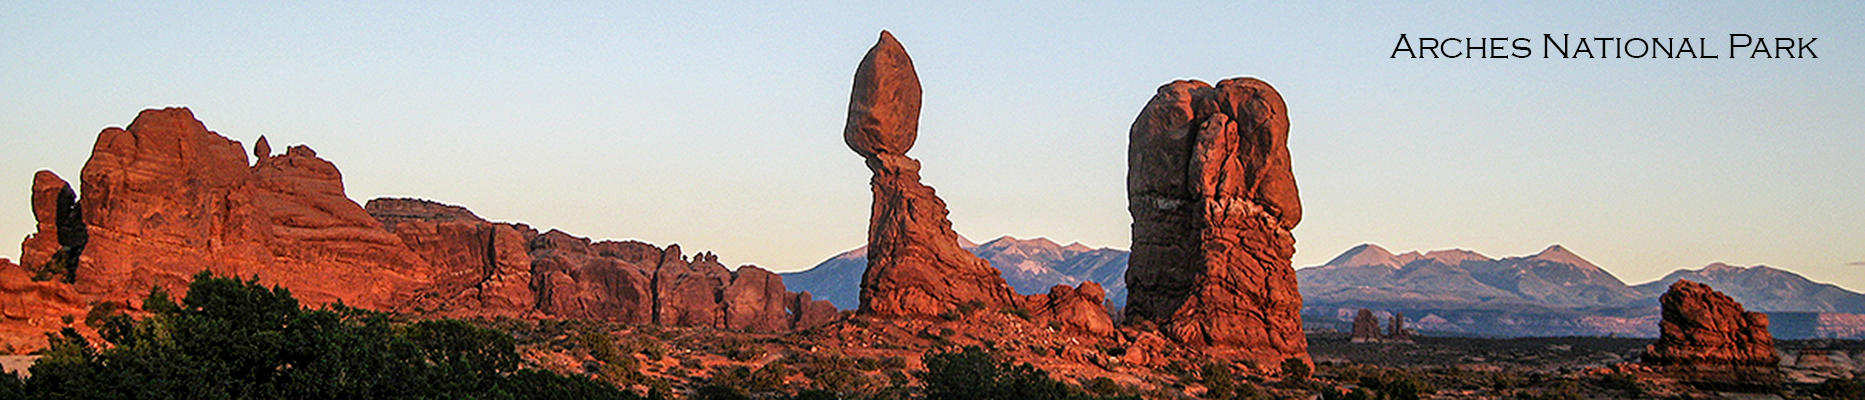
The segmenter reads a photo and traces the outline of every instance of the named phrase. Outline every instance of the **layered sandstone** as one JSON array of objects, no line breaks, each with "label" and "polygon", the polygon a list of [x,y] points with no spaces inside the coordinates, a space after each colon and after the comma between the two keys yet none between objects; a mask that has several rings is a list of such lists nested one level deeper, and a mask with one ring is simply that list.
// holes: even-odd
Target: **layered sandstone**
[{"label": "layered sandstone", "polygon": [[424,291],[429,294],[413,307],[413,311],[455,316],[513,317],[533,316],[538,310],[532,275],[533,261],[525,232],[530,228],[519,225],[492,223],[463,208],[420,199],[378,198],[366,203],[364,210],[434,268],[431,286]]},{"label": "layered sandstone", "polygon": [[63,281],[34,281],[32,273],[8,260],[0,259],[0,354],[16,354],[44,347],[46,343],[45,333],[55,332],[64,327],[82,327],[88,307],[83,297]]},{"label": "layered sandstone", "polygon": [[16,351],[43,346],[43,334],[82,319],[90,304],[121,302],[134,306],[155,286],[184,295],[187,279],[204,270],[287,288],[309,305],[340,301],[351,306],[429,316],[547,318],[580,318],[776,332],[822,324],[837,317],[832,305],[784,290],[780,277],[752,265],[730,271],[708,252],[687,260],[676,245],[664,249],[641,242],[591,241],[555,231],[541,234],[525,225],[487,221],[460,207],[413,199],[378,199],[365,208],[347,198],[339,169],[307,146],[295,145],[276,155],[266,137],[256,141],[249,158],[239,143],[208,130],[185,107],[143,111],[128,127],[101,131],[76,189],[48,170],[34,176],[33,210],[39,226],[22,244],[22,255],[31,268],[0,264],[0,344],[16,344]]},{"label": "layered sandstone", "polygon": [[1700,367],[1774,367],[1780,359],[1768,328],[1769,322],[1766,314],[1746,311],[1740,303],[1704,284],[1680,279],[1660,298],[1662,317],[1660,324],[1661,335],[1658,341],[1648,346],[1642,361],[1648,364],[1667,366]]},{"label": "layered sandstone", "polygon": [[1301,209],[1286,144],[1289,125],[1286,108],[1279,94],[1267,83],[1251,78],[1232,78],[1212,86],[1200,81],[1178,81],[1163,85],[1134,122],[1130,131],[1128,191],[1133,222],[1133,251],[1127,276],[1129,290],[1128,319],[1156,321],[1177,342],[1208,347],[1228,357],[1273,363],[1289,357],[1307,358],[1306,341],[1300,329],[1301,299],[1290,260],[1295,249],[1291,230],[1300,222]]},{"label": "layered sandstone", "polygon": [[126,128],[110,128],[101,132],[81,176],[81,214],[89,237],[74,275],[77,290],[93,299],[136,301],[156,285],[181,294],[189,277],[205,269],[224,275],[259,278],[263,283],[290,287],[298,297],[313,305],[340,300],[354,306],[392,310],[412,299],[428,283],[425,264],[345,196],[337,169],[301,145],[280,156],[261,155],[257,164],[250,165],[241,144],[210,131],[184,107],[144,111]]},{"label": "layered sandstone", "polygon": [[999,273],[983,260],[957,246],[958,238],[947,218],[947,207],[931,188],[920,183],[920,162],[905,155],[917,138],[921,88],[910,58],[897,40],[884,30],[877,44],[870,49],[856,71],[844,135],[847,145],[864,158],[873,175],[871,182],[874,198],[869,230],[868,261],[861,285],[860,312],[885,317],[912,316],[934,316],[956,309],[960,304],[975,303],[994,309],[1014,304],[1014,293]]}]

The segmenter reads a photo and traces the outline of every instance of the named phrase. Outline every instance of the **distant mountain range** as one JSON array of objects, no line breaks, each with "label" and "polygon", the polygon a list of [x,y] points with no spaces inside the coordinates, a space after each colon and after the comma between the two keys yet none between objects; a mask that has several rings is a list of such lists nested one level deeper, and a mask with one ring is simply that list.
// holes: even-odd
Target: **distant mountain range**
[{"label": "distant mountain range", "polygon": [[[1865,314],[1865,301],[1865,295],[1828,284],[1815,282],[1792,272],[1766,266],[1742,267],[1717,263],[1698,269],[1679,269],[1656,281],[1632,286],[1563,246],[1552,245],[1537,254],[1496,259],[1462,248],[1394,254],[1375,244],[1361,244],[1320,265],[1297,270],[1307,324],[1312,327],[1340,329],[1350,325],[1354,313],[1363,308],[1376,310],[1383,316],[1397,311],[1408,316],[1408,325],[1426,333],[1484,336],[1657,336],[1658,298],[1675,280],[1686,279],[1710,285],[1744,304],[1747,309],[1769,313],[1775,320],[1771,329],[1784,338],[1825,337],[1865,337]],[[1052,285],[1096,281],[1108,289],[1110,301],[1123,306],[1127,295],[1124,277],[1129,254],[1126,250],[1058,244],[1046,238],[1018,239],[1006,236],[979,245],[961,239],[961,246],[991,263],[1020,294],[1043,293]],[[846,310],[859,305],[859,284],[865,265],[865,247],[836,255],[808,270],[782,274],[790,290],[808,291]]]},{"label": "distant mountain range", "polygon": [[[1001,272],[1009,284],[1020,294],[1046,293],[1054,285],[1076,285],[1085,281],[1095,281],[1103,286],[1109,299],[1118,304],[1124,304],[1127,294],[1125,275],[1129,254],[1126,250],[1107,248],[1092,248],[1076,243],[1061,245],[1042,237],[1026,240],[1005,236],[978,245],[961,236],[959,246],[986,260]],[[859,305],[859,285],[866,266],[866,247],[862,246],[834,256],[807,270],[781,274],[787,287],[795,291],[808,291],[818,300],[828,300],[841,309],[856,309]]]}]

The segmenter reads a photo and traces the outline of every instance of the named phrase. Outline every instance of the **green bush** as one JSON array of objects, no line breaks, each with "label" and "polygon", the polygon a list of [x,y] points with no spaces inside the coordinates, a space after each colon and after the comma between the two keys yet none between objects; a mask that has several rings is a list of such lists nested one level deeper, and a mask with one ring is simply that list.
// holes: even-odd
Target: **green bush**
[{"label": "green bush", "polygon": [[[162,290],[152,290],[143,307],[152,314],[138,321],[120,314],[100,315],[102,336],[114,346],[99,351],[73,329],[54,335],[19,396],[0,397],[35,399],[336,399],[359,398],[388,399],[447,398],[480,399],[556,398],[625,399],[638,397],[607,384],[543,371],[519,369],[513,338],[503,333],[452,320],[400,323],[391,315],[334,305],[320,310],[304,310],[286,289],[202,273],[194,277],[186,297],[178,305]],[[0,393],[10,389],[0,381]]]},{"label": "green bush", "polygon": [[1849,379],[1828,379],[1818,386],[1813,393],[1823,399],[1865,399],[1865,385],[1862,385],[1859,380]]},{"label": "green bush", "polygon": [[927,370],[917,374],[924,384],[924,395],[930,400],[963,399],[992,400],[1031,399],[1035,400],[1054,399],[1092,399],[1096,397],[1084,394],[1077,388],[1049,377],[1047,373],[1028,364],[1008,362],[976,346],[967,346],[962,349],[930,352],[923,357]]}]

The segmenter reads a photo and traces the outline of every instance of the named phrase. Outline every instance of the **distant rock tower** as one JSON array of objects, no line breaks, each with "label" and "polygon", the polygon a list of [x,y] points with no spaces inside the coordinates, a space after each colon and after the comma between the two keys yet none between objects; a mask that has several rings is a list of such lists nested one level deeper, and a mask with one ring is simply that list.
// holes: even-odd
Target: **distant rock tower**
[{"label": "distant rock tower", "polygon": [[1371,310],[1367,309],[1360,309],[1356,314],[1353,324],[1353,329],[1351,339],[1352,343],[1358,343],[1377,342],[1381,340],[1377,318]]},{"label": "distant rock tower", "polygon": [[844,135],[847,145],[864,158],[868,167],[874,174],[871,182],[874,198],[869,232],[868,265],[861,282],[859,313],[888,317],[909,316],[931,317],[975,301],[993,310],[1016,302],[1012,289],[988,262],[958,247],[958,237],[947,218],[948,210],[931,188],[920,183],[919,162],[905,155],[916,140],[922,90],[909,56],[892,34],[883,31],[878,43],[870,49],[856,71]]},{"label": "distant rock tower", "polygon": [[1301,328],[1301,298],[1291,260],[1295,241],[1290,232],[1301,220],[1301,207],[1286,145],[1289,125],[1286,107],[1278,92],[1265,82],[1250,77],[1221,80],[1215,87],[1200,81],[1177,81],[1162,86],[1130,128],[1128,188],[1129,208],[1133,218],[1132,255],[1126,278],[1129,286],[1128,321],[1147,320],[1158,322],[1168,336],[1189,345],[1210,347],[1206,352],[1220,357],[1272,363],[1291,357],[1307,359],[1307,343]]},{"label": "distant rock tower", "polygon": [[1402,312],[1394,312],[1394,315],[1390,322],[1388,332],[1385,336],[1385,340],[1391,342],[1398,342],[1409,343],[1414,341],[1410,330],[1405,325],[1405,319]]}]

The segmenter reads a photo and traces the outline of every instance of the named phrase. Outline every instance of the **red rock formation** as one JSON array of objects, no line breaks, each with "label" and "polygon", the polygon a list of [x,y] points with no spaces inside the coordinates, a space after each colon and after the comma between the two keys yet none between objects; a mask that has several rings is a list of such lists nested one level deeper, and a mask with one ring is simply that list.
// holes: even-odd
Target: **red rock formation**
[{"label": "red rock formation", "polygon": [[730,285],[725,288],[720,301],[725,304],[725,326],[730,329],[764,332],[773,332],[789,330],[793,323],[792,318],[785,308],[795,302],[794,295],[786,290],[781,277],[759,267],[746,265],[733,272]]},{"label": "red rock formation", "polygon": [[1178,81],[1162,86],[1136,120],[1130,132],[1128,190],[1133,223],[1133,252],[1127,276],[1129,287],[1128,319],[1157,321],[1173,339],[1191,345],[1217,347],[1213,351],[1229,357],[1272,363],[1291,357],[1307,358],[1306,341],[1301,331],[1301,301],[1291,260],[1295,241],[1289,231],[1300,222],[1301,210],[1286,145],[1289,124],[1283,99],[1268,84],[1250,77],[1223,80],[1215,87],[1196,81]]},{"label": "red rock formation", "polygon": [[794,330],[803,330],[813,328],[831,322],[839,316],[839,312],[833,304],[826,300],[814,300],[812,294],[806,291],[804,292],[796,293],[791,302],[787,306],[787,310],[792,316],[791,326]]},{"label": "red rock formation", "polygon": [[602,242],[594,245],[587,239],[572,236],[557,230],[552,230],[532,239],[530,253],[533,258],[533,273],[539,309],[547,314],[563,318],[601,319],[640,324],[653,323],[655,299],[652,274],[666,252],[654,246],[638,242]]},{"label": "red rock formation", "polygon": [[1740,303],[1706,285],[1686,280],[1678,280],[1660,299],[1662,318],[1660,325],[1661,335],[1658,341],[1648,347],[1642,361],[1648,364],[1667,366],[1700,367],[1774,367],[1779,361],[1768,326],[1767,315],[1757,312],[1747,312]]},{"label": "red rock formation", "polygon": [[1098,336],[1111,335],[1115,329],[1103,303],[1105,299],[1105,291],[1097,282],[1089,281],[1074,287],[1063,285],[1054,285],[1048,293],[1028,296],[1025,302],[1040,316],[1060,323],[1066,330]]},{"label": "red rock formation", "polygon": [[37,223],[37,231],[26,238],[22,244],[21,264],[39,280],[55,279],[68,283],[73,282],[80,255],[88,239],[76,193],[67,182],[49,170],[42,170],[35,173],[31,202]]},{"label": "red rock formation", "polygon": [[72,289],[71,285],[57,281],[35,281],[26,269],[7,260],[0,258],[0,354],[21,354],[45,347],[47,343],[44,334],[69,326],[81,327],[88,308],[82,296]]},{"label": "red rock formation", "polygon": [[188,277],[206,268],[225,275],[258,276],[262,282],[290,287],[296,296],[312,305],[339,300],[354,306],[391,310],[411,300],[417,289],[427,285],[425,264],[344,196],[338,171],[304,147],[278,157],[263,157],[257,165],[248,166],[246,154],[238,143],[207,130],[185,107],[143,111],[127,129],[112,128],[102,131],[81,176],[83,218],[89,234],[76,277],[77,291],[95,299],[136,301],[155,284],[180,294]]},{"label": "red rock formation", "polygon": [[155,285],[183,295],[187,279],[203,269],[238,277],[257,276],[263,283],[286,287],[307,304],[341,301],[351,306],[443,316],[605,319],[626,322],[776,331],[825,323],[837,317],[832,304],[787,292],[780,277],[750,265],[732,273],[707,252],[687,260],[676,245],[663,249],[642,242],[591,241],[555,231],[540,234],[526,225],[489,222],[460,207],[413,199],[377,199],[366,210],[347,198],[338,169],[306,146],[294,146],[275,156],[266,137],[255,141],[251,166],[238,143],[207,130],[186,108],[144,110],[128,128],[103,130],[81,175],[82,202],[63,180],[47,170],[35,175],[34,212],[40,227],[22,243],[22,255],[40,266],[61,266],[45,277],[70,277],[74,284],[33,282],[31,270],[9,264],[0,272],[1,338],[38,338],[85,304],[119,300],[134,305]]},{"label": "red rock formation", "polygon": [[1013,304],[1013,292],[1002,277],[986,261],[956,246],[958,238],[947,218],[947,208],[930,187],[920,184],[919,162],[905,155],[916,140],[921,88],[908,55],[890,33],[883,31],[878,42],[867,54],[856,71],[844,137],[851,149],[863,156],[874,175],[871,181],[874,197],[869,234],[868,267],[862,279],[860,312],[880,316],[935,316],[969,302],[979,302],[992,309]]},{"label": "red rock formation", "polygon": [[1378,342],[1381,338],[1377,318],[1371,310],[1367,309],[1360,309],[1357,313],[1353,321],[1353,329],[1351,337],[1352,342],[1358,343],[1369,342]]},{"label": "red rock formation", "polygon": [[725,327],[724,308],[720,300],[723,290],[729,283],[732,277],[731,272],[710,253],[697,253],[691,262],[686,262],[678,245],[669,245],[666,254],[653,274],[655,278],[655,321],[662,324],[681,326],[702,326]]},{"label": "red rock formation", "polygon": [[1410,330],[1406,327],[1403,313],[1395,312],[1390,322],[1388,332],[1385,336],[1385,340],[1399,342],[1412,342],[1413,340]]},{"label": "red rock formation", "polygon": [[415,306],[415,311],[454,316],[512,317],[530,316],[537,312],[537,295],[532,289],[532,258],[529,253],[529,242],[518,225],[493,223],[482,219],[465,208],[425,200],[380,198],[371,200],[365,205],[364,210],[434,268],[433,285],[425,291],[432,294]]}]

